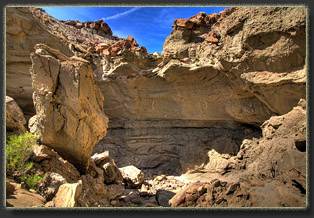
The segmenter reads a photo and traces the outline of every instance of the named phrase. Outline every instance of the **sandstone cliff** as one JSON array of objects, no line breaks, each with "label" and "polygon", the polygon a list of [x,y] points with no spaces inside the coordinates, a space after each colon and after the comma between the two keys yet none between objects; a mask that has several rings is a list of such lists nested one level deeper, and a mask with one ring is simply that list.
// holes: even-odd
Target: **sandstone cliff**
[{"label": "sandstone cliff", "polygon": [[[117,160],[121,159],[124,164],[133,163],[142,168],[159,168],[171,170],[185,168],[186,162],[201,162],[207,158],[203,154],[220,143],[226,146],[224,152],[236,152],[243,138],[250,137],[247,133],[256,130],[251,126],[238,126],[242,124],[249,124],[258,127],[273,115],[283,115],[296,106],[300,98],[306,98],[306,68],[305,64],[306,50],[305,23],[306,25],[305,9],[301,7],[290,8],[258,7],[240,8],[225,9],[221,14],[207,15],[202,13],[185,20],[179,19],[175,21],[174,30],[165,41],[161,59],[143,55],[136,58],[135,54],[127,52],[123,53],[109,64],[97,66],[96,72],[100,74],[96,78],[108,103],[103,106],[111,121],[108,135],[94,150],[110,149]],[[145,60],[147,64],[141,66],[137,60]]]}]

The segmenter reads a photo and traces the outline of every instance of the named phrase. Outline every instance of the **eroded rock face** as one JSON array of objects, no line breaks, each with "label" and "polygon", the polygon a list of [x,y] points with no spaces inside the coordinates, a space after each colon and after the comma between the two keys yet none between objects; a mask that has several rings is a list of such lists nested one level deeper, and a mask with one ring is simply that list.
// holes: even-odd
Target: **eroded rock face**
[{"label": "eroded rock face", "polygon": [[[200,190],[207,186],[203,184],[193,185],[177,194],[176,198],[172,199],[172,206],[207,206],[205,207],[226,206],[281,207],[306,207],[306,195],[307,189],[306,176],[306,121],[305,100],[301,99],[296,107],[286,114],[279,116],[273,116],[262,124],[262,137],[243,140],[237,155],[222,155],[213,150],[208,153],[209,161],[200,171],[201,176],[194,172],[184,175],[184,178],[203,178],[201,182],[207,182],[209,178],[221,180],[217,185],[221,186],[220,190],[207,190],[207,195],[198,194],[194,190]],[[232,184],[238,184],[233,194],[227,195],[227,185]],[[193,200],[184,201],[188,198]],[[211,185],[214,186],[214,179]],[[220,196],[215,194],[220,192]],[[243,194],[236,193],[239,191]],[[220,182],[224,182],[223,186]]]},{"label": "eroded rock face", "polygon": [[[233,128],[241,129],[240,124],[249,124],[258,127],[273,115],[283,115],[296,106],[300,98],[306,98],[306,69],[305,65],[306,51],[306,10],[302,7],[239,7],[226,10],[218,14],[207,15],[202,13],[185,20],[176,20],[172,34],[165,41],[161,58],[152,59],[142,66],[136,60],[150,60],[143,55],[138,57],[123,53],[113,61],[96,64],[96,79],[104,95],[106,103],[104,109],[111,121],[108,137],[101,141],[95,148],[94,152],[110,151],[119,165],[126,166],[132,162],[135,166],[143,168],[147,167],[163,170],[169,169],[180,172],[179,168],[185,169],[189,167],[186,160],[193,162],[195,157],[208,152],[219,141],[228,141],[224,138],[208,137],[215,128],[222,127],[221,131],[227,132]],[[231,136],[228,149],[236,153],[240,143]],[[209,141],[201,142],[207,137]],[[244,136],[244,132],[238,134]]]},{"label": "eroded rock face", "polygon": [[[32,92],[33,94],[32,81],[29,72],[31,65],[30,53],[33,52],[34,45],[44,42],[46,44],[59,50],[66,55],[73,55],[73,53],[61,39],[55,35],[51,34],[44,26],[42,23],[38,22],[31,12],[34,8],[24,7],[6,7],[6,93],[16,100],[27,117],[26,116],[27,121],[35,112],[32,100]],[[39,9],[35,9],[34,13],[38,13],[36,14],[41,17],[41,12]]]},{"label": "eroded rock face", "polygon": [[31,53],[32,65],[32,75],[34,92],[33,97],[34,103],[36,110],[36,115],[30,119],[29,127],[31,132],[39,134],[42,143],[56,150],[62,157],[75,165],[81,172],[86,172],[93,147],[98,141],[106,135],[106,130],[108,126],[108,119],[103,110],[103,97],[99,89],[94,82],[92,71],[88,62],[84,59],[80,59],[73,61],[68,59],[57,51],[42,45],[37,48],[35,53]]}]

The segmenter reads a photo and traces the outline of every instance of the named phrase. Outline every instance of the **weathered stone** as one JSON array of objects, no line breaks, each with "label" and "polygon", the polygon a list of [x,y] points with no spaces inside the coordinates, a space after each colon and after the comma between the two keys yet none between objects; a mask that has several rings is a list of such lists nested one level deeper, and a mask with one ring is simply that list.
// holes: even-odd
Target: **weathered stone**
[{"label": "weathered stone", "polygon": [[11,195],[13,194],[15,190],[15,186],[6,180],[6,196]]},{"label": "weathered stone", "polygon": [[42,143],[54,149],[64,158],[68,160],[76,166],[82,172],[86,171],[91,153],[94,146],[102,137],[106,135],[106,131],[108,124],[108,118],[104,113],[102,107],[103,97],[99,89],[94,83],[92,71],[90,66],[87,62],[79,61],[69,61],[59,60],[54,57],[57,51],[46,48],[48,53],[54,51],[48,55],[40,55],[33,52],[31,56],[33,64],[32,71],[33,86],[35,90],[34,95],[34,102],[37,114],[31,119],[29,124],[31,132],[35,133],[40,135]]},{"label": "weathered stone", "polygon": [[122,175],[119,169],[116,165],[113,159],[110,159],[108,163],[105,163],[102,167],[104,171],[104,175],[105,181],[106,184],[115,183],[117,184],[122,183],[123,179]]},{"label": "weathered stone", "polygon": [[77,201],[82,192],[82,182],[81,180],[77,183],[71,184],[67,183],[60,186],[56,195],[54,199],[53,200],[55,207],[76,207],[77,205]]},{"label": "weathered stone", "polygon": [[58,190],[61,185],[67,183],[67,180],[63,177],[57,173],[51,172],[52,173],[47,173],[44,178],[44,186],[46,186],[42,189],[44,189],[41,193],[45,196],[47,201],[51,201],[55,196]]},{"label": "weathered stone", "polygon": [[92,29],[98,30],[100,26],[96,23],[92,22],[89,27]]},{"label": "weathered stone", "polygon": [[119,168],[122,174],[123,178],[126,183],[128,187],[133,188],[137,188],[135,187],[141,186],[144,180],[144,175],[142,171],[137,168],[133,166],[127,166],[125,167]]},{"label": "weathered stone", "polygon": [[100,24],[104,21],[102,20],[98,20],[94,22],[97,24]]},{"label": "weathered stone", "polygon": [[49,160],[53,158],[58,156],[58,154],[52,149],[44,145],[39,145],[34,148],[32,152],[32,160],[35,162],[41,162],[43,160]]},{"label": "weathered stone", "polygon": [[96,163],[94,164],[98,165],[104,160],[108,159],[109,157],[109,151],[105,151],[105,152],[98,154],[99,153],[93,154],[94,155],[90,158]]},{"label": "weathered stone", "polygon": [[[21,184],[13,183],[10,182],[10,191],[12,192],[8,192],[6,198],[6,207],[23,207],[21,208],[30,207],[42,207],[46,204],[46,200],[40,195],[22,188]],[[14,188],[11,187],[12,185]]]},{"label": "weathered stone", "polygon": [[219,40],[217,36],[214,32],[210,32],[210,33],[206,39],[207,42],[209,42],[213,43],[218,44]]},{"label": "weathered stone", "polygon": [[14,100],[14,99],[8,96],[6,96],[6,130],[8,131],[20,133],[24,133],[26,132],[26,128],[23,126],[26,124],[26,120],[25,119],[22,111],[18,105]]}]

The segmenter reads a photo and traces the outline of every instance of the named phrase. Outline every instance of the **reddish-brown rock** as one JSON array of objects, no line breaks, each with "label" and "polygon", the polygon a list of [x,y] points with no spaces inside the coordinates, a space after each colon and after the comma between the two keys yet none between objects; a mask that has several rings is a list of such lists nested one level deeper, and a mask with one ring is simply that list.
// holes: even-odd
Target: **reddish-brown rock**
[{"label": "reddish-brown rock", "polygon": [[216,44],[218,44],[219,40],[219,39],[216,34],[217,33],[211,32],[209,32],[211,33],[207,36],[206,41],[209,42]]}]

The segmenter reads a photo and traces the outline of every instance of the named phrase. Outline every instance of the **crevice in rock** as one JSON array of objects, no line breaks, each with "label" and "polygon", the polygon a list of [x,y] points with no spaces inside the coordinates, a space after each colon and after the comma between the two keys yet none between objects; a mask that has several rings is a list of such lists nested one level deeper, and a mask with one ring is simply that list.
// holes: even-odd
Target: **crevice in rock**
[{"label": "crevice in rock", "polygon": [[299,183],[295,180],[294,179],[292,180],[293,184],[292,185],[299,189],[301,193],[302,194],[306,194],[306,189]]}]

